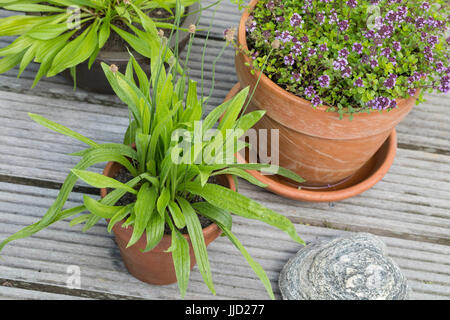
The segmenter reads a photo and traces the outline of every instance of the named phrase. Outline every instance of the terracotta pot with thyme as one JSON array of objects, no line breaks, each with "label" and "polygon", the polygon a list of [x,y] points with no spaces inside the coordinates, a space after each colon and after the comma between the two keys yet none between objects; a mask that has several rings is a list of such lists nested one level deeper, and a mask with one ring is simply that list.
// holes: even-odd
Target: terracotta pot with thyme
[{"label": "terracotta pot with thyme", "polygon": [[[396,126],[410,111],[414,104],[424,101],[422,95],[426,90],[448,93],[450,84],[449,75],[449,39],[444,36],[449,26],[449,4],[440,0],[427,2],[394,0],[370,1],[353,0],[343,1],[305,1],[253,0],[243,15],[239,26],[237,43],[236,70],[241,87],[258,85],[248,110],[267,110],[265,117],[255,125],[259,129],[278,129],[280,136],[280,165],[290,169],[299,174],[312,186],[324,186],[337,184],[351,176],[368,161],[386,140]],[[258,70],[264,70],[262,75]]]}]

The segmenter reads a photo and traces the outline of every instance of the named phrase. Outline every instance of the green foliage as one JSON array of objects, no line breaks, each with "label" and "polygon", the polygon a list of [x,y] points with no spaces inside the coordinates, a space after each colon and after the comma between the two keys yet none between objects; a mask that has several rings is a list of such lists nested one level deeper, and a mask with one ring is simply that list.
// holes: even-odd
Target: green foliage
[{"label": "green foliage", "polygon": [[[20,74],[31,61],[42,64],[33,84],[33,88],[43,76],[52,77],[67,69],[73,69],[81,63],[89,60],[89,68],[113,32],[118,34],[131,49],[148,58],[161,54],[162,48],[167,39],[158,34],[158,28],[179,29],[177,23],[173,24],[169,23],[165,20],[154,20],[147,15],[152,11],[161,8],[169,12],[172,19],[176,20],[181,18],[187,6],[191,5],[199,0],[180,0],[180,12],[175,12],[176,0],[139,0],[129,1],[99,0],[0,0],[0,8],[38,14],[36,15],[16,15],[0,19],[0,36],[17,36],[16,41],[4,48],[0,49],[0,73],[3,73],[20,64]],[[168,49],[167,60],[172,55]]]},{"label": "green foliage", "polygon": [[[365,1],[348,0],[310,1],[282,0],[260,0],[250,14],[250,19],[246,22],[247,34],[248,52],[243,52],[253,58],[252,70],[261,70],[268,59],[264,73],[284,89],[312,102],[313,106],[327,105],[329,111],[337,112],[341,115],[369,111],[373,109],[382,110],[395,108],[397,99],[413,97],[419,87],[423,91],[440,91],[445,93],[450,90],[449,72],[450,68],[449,50],[450,40],[448,36],[450,6],[449,2],[444,0],[422,1],[418,0],[404,1],[377,0]],[[275,40],[277,45],[273,46]]]},{"label": "green foliage", "polygon": [[[245,147],[246,143],[230,143],[229,138],[239,138],[265,114],[259,111],[251,112],[239,118],[249,92],[247,87],[230,100],[217,107],[201,122],[205,99],[197,95],[197,83],[178,74],[175,67],[164,68],[165,55],[172,54],[164,47],[161,54],[153,58],[149,80],[132,55],[128,64],[127,72],[123,74],[103,63],[103,70],[119,98],[128,105],[131,117],[124,144],[109,143],[100,144],[65,127],[36,114],[29,114],[32,119],[50,129],[74,138],[86,144],[87,148],[72,155],[82,158],[68,175],[55,201],[41,221],[14,234],[0,244],[1,250],[8,242],[29,236],[58,221],[89,210],[71,221],[72,225],[83,223],[86,231],[102,218],[109,219],[108,232],[118,223],[124,227],[133,225],[133,233],[127,247],[134,245],[142,236],[146,237],[147,245],[143,251],[150,251],[161,241],[166,224],[171,231],[172,244],[169,250],[172,254],[181,295],[183,298],[188,288],[190,260],[188,243],[180,229],[187,228],[199,269],[208,288],[215,293],[206,245],[198,215],[204,216],[215,222],[224,233],[245,257],[268,291],[270,297],[274,297],[269,279],[260,265],[253,260],[232,232],[232,213],[246,218],[260,220],[285,232],[295,241],[304,244],[287,218],[226,187],[219,185],[221,176],[228,174],[238,176],[257,185],[264,186],[244,170],[266,170],[271,166],[267,164],[237,164],[234,154]],[[78,178],[96,188],[110,188],[107,196],[99,200],[84,195],[84,205],[64,211],[62,210]],[[119,163],[131,173],[133,179],[125,183],[87,170],[90,166],[107,161]],[[116,204],[127,192],[136,196],[135,202],[123,206]],[[281,169],[277,173],[299,181],[304,181],[289,170]],[[212,129],[216,123],[218,129]],[[187,85],[188,91],[182,90]]]}]

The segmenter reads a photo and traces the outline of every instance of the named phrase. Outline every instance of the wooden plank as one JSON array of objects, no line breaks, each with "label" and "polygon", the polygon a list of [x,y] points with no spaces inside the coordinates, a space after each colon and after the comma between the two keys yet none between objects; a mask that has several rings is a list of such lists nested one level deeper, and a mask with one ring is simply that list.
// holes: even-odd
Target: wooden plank
[{"label": "wooden plank", "polygon": [[11,287],[5,286],[0,286],[0,300],[82,300],[82,298],[72,296],[68,295],[63,295],[50,293],[39,291]]},{"label": "wooden plank", "polygon": [[[112,237],[106,230],[106,225],[103,221],[86,233],[80,233],[81,226],[69,227],[67,220],[56,224],[32,237],[11,243],[4,249],[0,263],[0,274],[7,279],[64,287],[67,279],[67,267],[71,265],[80,265],[83,290],[126,297],[164,299],[178,298],[178,291],[176,285],[160,287],[145,284],[131,277],[126,271]],[[447,299],[450,295],[450,247],[441,245],[387,237],[380,238],[387,244],[389,254],[406,274],[418,297]],[[210,245],[209,252],[213,276],[218,294],[215,298],[222,299],[268,299],[262,285],[247,264],[245,260],[226,238],[220,238]],[[283,265],[301,246],[291,241],[287,235],[276,229],[255,221],[234,217],[233,231],[246,247],[254,258],[265,268],[278,296],[277,277]],[[57,191],[37,187],[0,183],[0,201],[3,205],[0,209],[0,239],[33,222],[44,213]],[[332,237],[347,232],[330,229],[296,224],[297,231],[307,242]],[[192,274],[188,297],[196,299],[212,299],[196,267]],[[78,205],[81,201],[81,194],[76,193],[71,196],[69,205]]]}]

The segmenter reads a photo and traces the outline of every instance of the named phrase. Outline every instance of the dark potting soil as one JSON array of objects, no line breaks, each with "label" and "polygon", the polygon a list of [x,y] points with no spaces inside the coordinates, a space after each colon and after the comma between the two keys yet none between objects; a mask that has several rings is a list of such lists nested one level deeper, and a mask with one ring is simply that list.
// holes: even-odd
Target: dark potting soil
[{"label": "dark potting soil", "polygon": [[[126,47],[129,47],[128,43],[119,36],[115,31],[111,29],[111,33],[109,38],[102,49],[106,51],[119,52],[124,51]],[[147,15],[155,21],[167,23],[174,23],[175,19],[171,17],[170,13],[163,9],[158,8],[151,11],[147,12]],[[114,21],[113,24],[117,27],[130,33],[134,35],[134,33],[124,22],[120,21]],[[162,29],[166,37],[170,37],[171,30],[169,29]],[[182,24],[185,18],[181,18],[180,25]],[[139,24],[134,23],[133,25],[139,28]]]},{"label": "dark potting soil", "polygon": [[[130,45],[112,29],[110,31],[110,35],[103,47],[102,50],[106,51],[117,52],[124,52]],[[173,24],[175,20],[168,11],[163,9],[157,8],[147,12],[147,15],[155,21],[160,22],[169,23]],[[115,26],[121,29],[134,35],[134,33],[123,21],[119,20],[115,20],[111,22]],[[74,39],[82,33],[90,24],[86,24],[71,37],[71,39]],[[166,37],[170,37],[171,30],[162,28]],[[137,23],[133,23],[134,26],[142,30],[142,27]],[[184,21],[186,17],[182,17],[180,22],[180,26]]]},{"label": "dark potting soil", "polygon": [[[134,178],[126,169],[122,167],[119,171],[115,178],[117,180],[123,183],[127,182]],[[136,201],[136,196],[130,193],[126,193],[116,204],[118,206],[123,206],[127,205]],[[214,222],[204,216],[198,215],[202,228],[206,228]],[[192,203],[204,201],[201,197],[195,196],[190,202]],[[171,230],[167,223],[165,225],[165,234],[171,234]],[[211,177],[208,183],[217,183],[216,177]],[[181,233],[186,234],[188,233],[187,227],[180,230]],[[108,188],[108,192],[112,191]],[[137,188],[140,186],[138,183]]]}]

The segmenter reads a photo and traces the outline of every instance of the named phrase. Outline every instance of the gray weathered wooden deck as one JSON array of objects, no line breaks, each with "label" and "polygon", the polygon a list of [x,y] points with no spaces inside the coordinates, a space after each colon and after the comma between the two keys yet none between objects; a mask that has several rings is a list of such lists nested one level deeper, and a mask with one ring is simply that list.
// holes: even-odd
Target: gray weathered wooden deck
[{"label": "gray weathered wooden deck", "polygon": [[[415,108],[403,123],[398,126],[398,150],[394,165],[382,181],[370,190],[356,197],[337,203],[313,204],[287,200],[241,181],[240,192],[289,217],[296,225],[297,231],[307,242],[349,232],[364,231],[379,235],[387,245],[389,254],[403,270],[413,291],[412,299],[450,299],[450,96],[428,95],[428,102]],[[27,112],[37,113],[77,130],[99,142],[120,142],[128,121],[126,108],[113,96],[93,94],[79,89],[74,92],[71,85],[60,76],[44,80],[34,89],[30,89],[37,66],[32,64],[20,79],[16,79],[17,69],[0,76],[0,240],[43,216],[57,194],[57,188],[77,159],[66,155],[83,147],[80,143],[50,131],[32,122],[27,116]],[[138,298],[161,299],[178,299],[179,295],[177,285],[151,286],[137,280],[127,273],[112,237],[102,223],[83,234],[80,227],[71,228],[65,220],[27,239],[14,242],[7,246],[0,257],[0,299],[74,299],[91,298],[134,299]],[[264,288],[238,251],[223,237],[210,245],[209,252],[217,296],[213,297],[203,283],[197,268],[192,272],[187,299],[268,299]],[[288,239],[284,233],[260,223],[235,217],[233,229],[250,253],[266,270],[279,297],[277,282],[278,274],[284,264],[300,247]],[[205,88],[211,87],[211,65],[223,43],[221,37],[223,29],[237,24],[240,15],[237,9],[225,1],[218,10],[207,52]],[[229,48],[217,66],[214,96],[210,101],[211,106],[219,104],[236,81],[233,50]],[[200,36],[195,41],[191,63],[191,77],[198,79],[204,37]],[[66,289],[67,269],[71,265],[81,266],[81,289]],[[209,10],[203,14],[201,25],[206,28],[214,11]],[[81,193],[73,193],[68,205],[81,203]],[[0,48],[13,40],[1,38]],[[5,11],[0,11],[0,16],[11,15]],[[103,165],[97,165],[96,170],[100,172]]]}]

